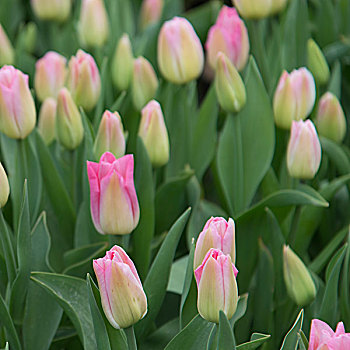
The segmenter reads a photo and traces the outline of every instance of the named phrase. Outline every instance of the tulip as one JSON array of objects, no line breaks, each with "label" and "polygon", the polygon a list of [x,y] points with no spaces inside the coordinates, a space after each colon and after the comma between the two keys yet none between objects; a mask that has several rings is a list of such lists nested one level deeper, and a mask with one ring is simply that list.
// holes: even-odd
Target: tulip
[{"label": "tulip", "polygon": [[141,56],[134,60],[133,70],[132,89],[132,97],[133,103],[137,110],[141,110],[151,99],[155,97],[156,92],[158,88],[158,80],[155,72],[150,62],[145,58]]},{"label": "tulip", "polygon": [[164,0],[143,0],[141,8],[140,19],[141,28],[144,30],[145,29],[149,26],[158,22],[161,18],[164,4]]},{"label": "tulip", "polygon": [[345,330],[343,322],[338,322],[335,333],[328,324],[322,321],[317,319],[312,319],[311,326],[308,350],[343,350],[350,349],[350,333],[345,333]]},{"label": "tulip", "polygon": [[97,279],[100,291],[101,298],[101,302],[105,315],[112,326],[117,329],[129,327],[137,322],[145,316],[147,312],[147,299],[141,282],[133,262],[122,248],[118,246],[114,246],[106,253],[105,257],[93,260],[93,266]]},{"label": "tulip", "polygon": [[0,161],[0,208],[4,207],[6,204],[7,203],[10,191],[10,189],[7,175]]},{"label": "tulip", "polygon": [[57,101],[57,110],[56,127],[57,137],[60,143],[66,148],[70,150],[73,150],[79,146],[83,139],[84,135],[84,131],[80,113],[71,96],[70,92],[64,87],[59,93]]},{"label": "tulip", "polygon": [[321,161],[321,148],[318,136],[314,124],[309,120],[304,122],[302,121],[297,122],[293,121],[290,138],[287,151],[287,167],[291,177],[303,179],[312,179],[317,172]]},{"label": "tulip", "polygon": [[272,6],[273,0],[232,0],[233,3],[242,17],[246,19],[257,19],[266,17],[270,15]]},{"label": "tulip", "polygon": [[118,43],[115,52],[112,62],[112,77],[114,85],[120,90],[127,90],[129,87],[131,82],[133,69],[133,56],[131,43],[128,34],[123,34]]},{"label": "tulip", "polygon": [[108,37],[109,31],[109,25],[107,13],[105,7],[103,0],[82,0],[80,16],[78,27],[79,29],[79,37],[81,42],[83,46],[90,47],[99,47],[103,46],[106,41]]},{"label": "tulip", "polygon": [[270,14],[276,14],[282,11],[286,7],[287,3],[288,0],[272,0],[270,11]]},{"label": "tulip", "polygon": [[138,223],[139,219],[139,206],[133,180],[134,162],[133,155],[129,155],[116,159],[112,153],[107,152],[102,155],[99,163],[91,162],[87,162],[88,175],[90,186],[91,214],[96,230],[102,234],[128,234],[134,230]]},{"label": "tulip", "polygon": [[0,67],[4,65],[10,65],[14,64],[15,55],[13,47],[1,24],[0,25]]},{"label": "tulip", "polygon": [[67,59],[56,52],[50,51],[43,57],[36,62],[36,66],[34,82],[35,90],[39,100],[42,102],[49,97],[55,98],[56,99],[61,88],[64,87],[65,82],[67,73],[66,65]]},{"label": "tulip", "polygon": [[236,10],[227,6],[223,6],[218,16],[216,23],[209,29],[208,36],[205,46],[209,65],[214,71],[216,67],[217,56],[219,52],[223,52],[235,66],[238,71],[241,71],[246,65],[248,58],[250,45],[249,44],[248,33],[244,23],[239,16]]},{"label": "tulip", "polygon": [[103,153],[107,152],[111,152],[116,158],[122,157],[125,153],[125,142],[126,144],[124,133],[122,121],[120,116],[118,112],[113,113],[107,110],[106,110],[103,115],[94,144],[94,152],[96,159],[100,159]]},{"label": "tulip", "polygon": [[37,17],[43,20],[49,20],[61,22],[65,21],[69,17],[71,9],[71,0],[31,0],[31,4],[33,11]]},{"label": "tulip", "polygon": [[285,129],[290,129],[293,120],[304,120],[311,112],[315,103],[316,91],[315,83],[312,74],[305,68],[301,68],[289,74],[285,71],[284,71],[280,79],[274,96],[273,105],[275,122],[278,127]]},{"label": "tulip", "polygon": [[312,73],[318,83],[322,85],[327,83],[329,79],[330,73],[328,64],[324,55],[322,51],[315,41],[309,38],[307,45],[307,55],[308,67]]},{"label": "tulip", "polygon": [[68,87],[72,95],[75,102],[80,106],[89,111],[95,106],[99,98],[101,90],[101,82],[98,68],[92,56],[86,53],[82,50],[78,50],[77,55],[71,57],[69,64]]},{"label": "tulip", "polygon": [[216,92],[218,99],[219,103],[224,110],[228,112],[239,112],[244,106],[246,102],[246,93],[245,86],[238,72],[234,66],[224,53],[220,52],[217,59],[217,66],[215,80],[215,84]]},{"label": "tulip", "polygon": [[38,130],[44,141],[48,146],[54,141],[55,137],[55,133],[56,115],[57,105],[56,101],[52,98],[47,98],[43,103],[40,110],[39,115]]},{"label": "tulip", "polygon": [[236,279],[238,271],[232,262],[231,257],[222,253],[219,249],[210,249],[206,255],[202,263],[195,271],[195,276],[198,289],[198,298],[197,305],[200,315],[205,319],[211,322],[219,323],[219,314],[220,310],[224,312],[229,320],[233,315],[237,308],[238,296],[238,289]]},{"label": "tulip", "polygon": [[153,166],[158,167],[165,165],[169,159],[169,142],[168,135],[163,115],[160,104],[156,101],[152,99],[142,110],[142,115],[138,133],[143,141],[149,156],[151,162]]},{"label": "tulip", "polygon": [[28,85],[28,76],[11,66],[3,66],[0,70],[0,130],[9,137],[17,139],[23,139],[32,131],[35,126],[36,120],[36,111],[34,101]]},{"label": "tulip", "polygon": [[172,83],[181,84],[197,79],[202,74],[204,63],[204,55],[202,46],[200,40],[190,22],[184,18],[174,17],[173,19],[164,23],[160,31],[158,39],[158,62],[159,68],[163,76]]},{"label": "tulip", "polygon": [[307,305],[315,298],[316,294],[316,288],[314,283],[308,270],[302,261],[288,246],[284,246],[283,251],[283,266],[284,278],[288,294],[293,301],[299,306],[303,306]]},{"label": "tulip", "polygon": [[201,264],[207,253],[211,248],[219,249],[225,254],[230,256],[233,263],[235,263],[235,226],[234,222],[230,217],[227,222],[224,218],[218,217],[211,217],[206,223],[202,231],[199,235],[197,241],[194,256],[194,270],[198,268]]},{"label": "tulip", "polygon": [[316,124],[319,134],[339,143],[344,139],[346,132],[346,119],[342,108],[339,101],[335,95],[327,91],[320,99],[316,119]]}]

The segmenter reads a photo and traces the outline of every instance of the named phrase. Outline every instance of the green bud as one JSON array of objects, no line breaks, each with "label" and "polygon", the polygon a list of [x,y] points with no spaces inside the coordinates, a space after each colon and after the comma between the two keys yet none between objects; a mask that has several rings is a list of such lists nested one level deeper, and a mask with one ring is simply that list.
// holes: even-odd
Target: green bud
[{"label": "green bud", "polygon": [[307,46],[307,59],[308,63],[307,65],[310,70],[318,83],[322,85],[327,83],[329,79],[330,73],[328,64],[322,51],[315,41],[309,38]]}]

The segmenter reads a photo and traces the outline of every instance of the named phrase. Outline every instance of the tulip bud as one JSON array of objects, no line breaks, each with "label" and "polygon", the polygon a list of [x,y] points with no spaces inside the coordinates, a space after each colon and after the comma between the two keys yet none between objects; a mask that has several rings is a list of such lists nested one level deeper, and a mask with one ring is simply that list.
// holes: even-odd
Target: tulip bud
[{"label": "tulip bud", "polygon": [[318,83],[322,85],[327,83],[329,79],[330,73],[328,64],[324,55],[321,49],[313,39],[309,39],[307,45],[307,59],[308,63],[307,65],[310,70]]},{"label": "tulip bud", "polygon": [[11,66],[3,66],[0,70],[0,130],[9,137],[17,139],[24,139],[34,129],[36,122],[36,111],[34,101],[28,85],[28,76]]},{"label": "tulip bud", "polygon": [[223,52],[240,72],[246,65],[248,58],[250,45],[249,44],[248,33],[244,23],[239,16],[236,10],[227,6],[223,6],[218,16],[216,23],[209,29],[208,36],[205,46],[207,53],[208,62],[211,68],[215,71],[216,67],[217,56],[219,52]]},{"label": "tulip bud", "polygon": [[305,68],[301,68],[290,73],[284,71],[280,79],[274,96],[273,105],[275,122],[278,127],[285,129],[290,129],[293,120],[304,120],[311,112],[315,103],[316,91],[315,83],[312,74]]},{"label": "tulip bud", "polygon": [[120,39],[116,48],[112,63],[112,77],[114,85],[120,90],[127,90],[129,87],[131,82],[133,69],[133,56],[131,43],[128,34],[124,34]]},{"label": "tulip bud", "polygon": [[228,221],[221,217],[211,217],[206,223],[202,231],[199,235],[196,244],[194,256],[194,270],[196,270],[202,263],[208,251],[212,248],[219,249],[225,254],[230,256],[234,265],[235,262],[235,226],[234,222],[230,217]]},{"label": "tulip bud", "polygon": [[173,19],[164,23],[160,31],[158,39],[158,62],[159,68],[163,76],[172,83],[181,84],[197,79],[202,74],[204,63],[204,55],[202,46],[200,40],[190,22],[184,18],[174,17]]},{"label": "tulip bud", "polygon": [[145,29],[149,26],[158,22],[161,18],[164,4],[164,0],[143,0],[142,4],[141,9],[140,19],[141,29]]},{"label": "tulip bud", "polygon": [[107,152],[111,152],[116,158],[122,157],[125,153],[125,139],[122,121],[120,116],[118,112],[113,113],[107,110],[106,110],[103,115],[94,144],[94,152],[96,159],[100,159],[103,153]]},{"label": "tulip bud", "polygon": [[4,207],[6,204],[7,203],[10,191],[10,189],[7,175],[0,161],[0,208]]},{"label": "tulip bud", "polygon": [[234,66],[223,52],[219,52],[217,60],[217,66],[215,80],[215,84],[216,92],[218,99],[219,103],[224,110],[228,112],[239,112],[244,106],[246,102],[246,93],[245,86],[238,72]]},{"label": "tulip bud", "polygon": [[88,111],[95,107],[100,95],[101,89],[101,82],[98,68],[92,56],[86,53],[82,50],[79,49],[76,56],[72,56],[69,63],[68,88],[72,94],[73,98],[77,105],[82,107]]},{"label": "tulip bud", "polygon": [[283,11],[286,6],[288,0],[272,0],[270,12],[271,15],[276,14],[282,11]]},{"label": "tulip bud", "polygon": [[129,327],[137,322],[145,316],[147,312],[147,299],[139,276],[133,262],[122,248],[118,246],[114,246],[106,253],[105,257],[93,261],[93,266],[97,279],[100,291],[102,307],[107,318],[112,326],[117,329]]},{"label": "tulip bud", "polygon": [[71,96],[70,92],[64,87],[59,93],[57,101],[57,108],[56,129],[57,137],[60,143],[66,148],[70,150],[73,150],[79,146],[83,139],[84,135],[84,131],[80,113]]},{"label": "tulip bud", "polygon": [[242,17],[246,19],[257,19],[266,17],[270,15],[273,0],[232,0],[233,3]]},{"label": "tulip bud", "polygon": [[131,233],[137,225],[139,220],[139,206],[133,179],[134,165],[133,155],[129,155],[116,159],[112,153],[106,152],[101,157],[99,163],[91,162],[87,161],[87,167],[90,189],[91,214],[96,230],[102,234],[116,234],[121,235]]},{"label": "tulip bud", "polygon": [[287,166],[289,174],[294,178],[309,179],[313,178],[317,172],[321,161],[321,148],[317,133],[314,124],[309,120],[305,121],[299,121],[297,122],[293,121],[291,130],[291,134],[288,146],[287,155]]},{"label": "tulip bud", "polygon": [[339,101],[335,95],[327,91],[320,99],[316,119],[316,124],[319,134],[339,143],[343,140],[346,133],[346,121],[344,113]]},{"label": "tulip bud", "polygon": [[109,25],[107,13],[105,7],[103,0],[82,0],[80,16],[79,23],[79,37],[81,42],[83,46],[88,47],[99,47],[103,46],[106,41],[108,37],[109,31]]},{"label": "tulip bud", "polygon": [[198,298],[197,305],[200,315],[205,319],[211,322],[219,323],[219,314],[220,310],[224,312],[228,319],[231,319],[237,308],[238,296],[238,291],[236,279],[238,271],[232,262],[230,256],[223,254],[219,249],[210,249],[206,255],[201,265],[194,271],[198,289]]},{"label": "tulip bud", "polygon": [[14,50],[10,41],[3,28],[0,23],[0,67],[4,65],[10,65],[14,64],[15,55]]},{"label": "tulip bud", "polygon": [[62,22],[66,20],[69,16],[71,9],[71,0],[31,0],[31,4],[33,11],[38,18],[42,20],[49,20]]},{"label": "tulip bud", "polygon": [[56,116],[57,105],[56,101],[52,98],[47,98],[43,103],[40,110],[39,115],[38,130],[44,141],[48,146],[53,142],[55,138],[55,134]]},{"label": "tulip bud", "polygon": [[148,153],[151,162],[154,167],[159,167],[164,165],[168,162],[169,158],[169,142],[168,135],[163,115],[160,104],[156,101],[152,99],[142,110],[142,115],[138,133],[143,141]]},{"label": "tulip bud", "polygon": [[284,246],[283,251],[283,264],[284,278],[288,294],[293,301],[299,306],[306,306],[315,298],[316,294],[316,288],[314,283],[308,270],[302,261],[288,246]]},{"label": "tulip bud", "polygon": [[31,54],[34,52],[37,39],[38,28],[34,22],[30,22],[24,27],[23,38],[23,45],[26,51],[27,52]]},{"label": "tulip bud", "polygon": [[36,62],[36,66],[34,82],[35,89],[38,99],[42,102],[49,97],[55,98],[56,99],[60,90],[64,86],[67,73],[66,64],[67,61],[65,57],[62,56],[56,52],[50,51],[44,56]]},{"label": "tulip bud", "polygon": [[158,88],[158,80],[155,72],[151,64],[148,60],[141,56],[134,60],[133,68],[132,91],[132,95],[133,103],[136,109],[141,110],[151,99],[155,97],[156,92]]}]

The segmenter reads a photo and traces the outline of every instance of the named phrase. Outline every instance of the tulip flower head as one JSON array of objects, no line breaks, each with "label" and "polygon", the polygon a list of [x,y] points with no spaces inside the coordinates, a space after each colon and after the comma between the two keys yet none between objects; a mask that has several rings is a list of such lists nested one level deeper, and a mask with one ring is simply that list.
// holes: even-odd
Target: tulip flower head
[{"label": "tulip flower head", "polygon": [[329,79],[330,73],[329,67],[326,59],[321,49],[313,39],[309,39],[307,45],[307,55],[308,67],[312,73],[315,78],[316,82],[322,85],[327,83]]},{"label": "tulip flower head", "polygon": [[8,178],[2,164],[0,163],[0,208],[4,207],[8,200],[10,189],[9,185]]},{"label": "tulip flower head", "polygon": [[15,53],[12,45],[1,24],[0,25],[0,67],[4,65],[10,65],[14,64]]},{"label": "tulip flower head", "polygon": [[140,16],[140,20],[141,28],[145,29],[149,26],[158,22],[161,18],[164,4],[164,0],[143,0],[141,10]]},{"label": "tulip flower head", "polygon": [[38,18],[42,20],[49,20],[61,22],[65,21],[69,17],[71,9],[71,0],[31,0],[31,4],[33,11]]},{"label": "tulip flower head", "polygon": [[242,17],[246,19],[257,19],[266,17],[270,15],[271,13],[272,6],[273,2],[273,0],[232,0],[233,3]]},{"label": "tulip flower head", "polygon": [[272,0],[270,11],[271,16],[272,15],[276,14],[280,12],[286,7],[287,3],[288,0]]},{"label": "tulip flower head", "polygon": [[57,104],[55,99],[51,98],[47,98],[43,103],[40,108],[38,125],[38,130],[44,141],[48,145],[54,141],[55,137],[56,114],[57,108]]}]

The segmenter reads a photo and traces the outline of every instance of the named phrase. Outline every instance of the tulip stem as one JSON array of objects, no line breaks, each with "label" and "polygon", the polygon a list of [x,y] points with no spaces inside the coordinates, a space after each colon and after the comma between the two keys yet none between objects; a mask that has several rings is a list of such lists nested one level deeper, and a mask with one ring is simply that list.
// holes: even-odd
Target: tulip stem
[{"label": "tulip stem", "polygon": [[129,350],[137,350],[137,346],[136,339],[134,331],[134,327],[132,326],[129,327],[124,329],[125,334],[126,334],[128,346]]}]

